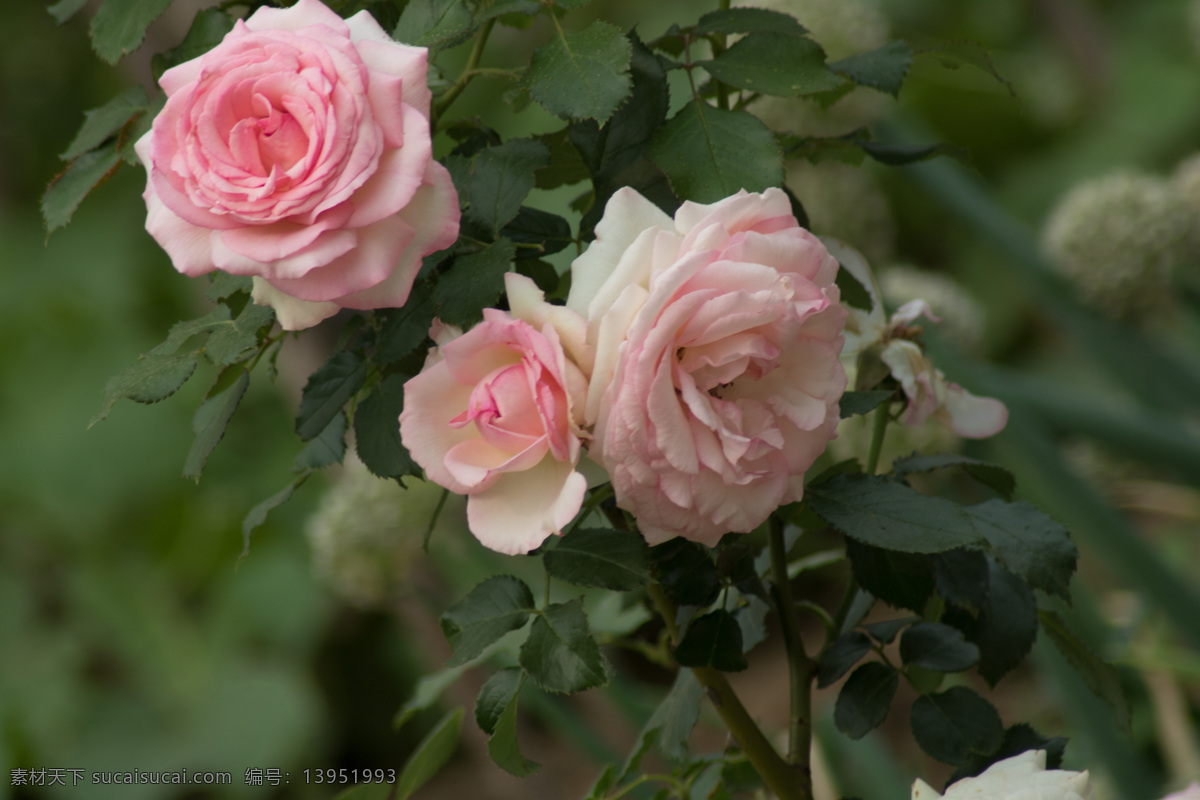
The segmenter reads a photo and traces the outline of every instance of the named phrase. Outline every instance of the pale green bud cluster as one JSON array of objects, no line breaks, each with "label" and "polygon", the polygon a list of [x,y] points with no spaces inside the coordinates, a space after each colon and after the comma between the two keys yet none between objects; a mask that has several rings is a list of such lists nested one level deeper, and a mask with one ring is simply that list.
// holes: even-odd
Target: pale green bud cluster
[{"label": "pale green bud cluster", "polygon": [[1172,275],[1183,256],[1189,224],[1188,215],[1169,183],[1148,175],[1122,172],[1083,182],[1066,194],[1050,215],[1043,236],[1043,248],[1056,269],[1073,284],[1083,300],[1113,318],[1134,319],[1144,317],[1158,309],[1166,302]]},{"label": "pale green bud cluster", "polygon": [[866,169],[839,162],[828,161],[815,164],[800,160],[788,163],[787,185],[800,201],[808,215],[811,229],[817,235],[835,237],[857,249],[872,263],[885,263],[893,254],[895,238],[895,223],[886,197],[874,176]]},{"label": "pale green bud cluster", "polygon": [[964,287],[951,277],[942,273],[931,272],[906,264],[897,264],[884,269],[879,274],[880,287],[889,308],[897,308],[913,300],[922,299],[928,303],[934,314],[940,318],[940,325],[959,345],[967,349],[976,348],[982,339],[985,328],[985,312],[983,307]]}]

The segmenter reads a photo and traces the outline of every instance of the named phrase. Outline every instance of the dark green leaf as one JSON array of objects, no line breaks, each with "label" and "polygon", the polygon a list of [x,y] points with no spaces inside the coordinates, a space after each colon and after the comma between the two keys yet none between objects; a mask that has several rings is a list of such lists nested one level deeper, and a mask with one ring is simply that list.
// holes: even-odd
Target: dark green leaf
[{"label": "dark green leaf", "polygon": [[808,32],[795,17],[780,12],[757,8],[740,7],[709,12],[700,17],[695,29],[696,35],[705,35],[715,33],[729,34],[746,33],[770,33],[789,34],[795,37],[803,36]]},{"label": "dark green leaf", "polygon": [[80,130],[67,149],[60,157],[64,160],[71,160],[97,147],[116,133],[129,122],[131,118],[149,109],[149,100],[143,88],[138,86],[126,90],[102,107],[86,112],[85,120]]},{"label": "dark green leaf", "polygon": [[156,54],[152,59],[152,69],[156,79],[170,68],[202,56],[222,41],[227,34],[234,29],[234,20],[229,14],[217,8],[211,8],[198,11],[182,42],[176,47],[163,54]]},{"label": "dark green leaf", "polygon": [[1048,738],[1040,734],[1026,723],[1019,723],[1008,728],[1005,732],[1003,743],[997,751],[989,755],[981,755],[973,754],[969,760],[951,775],[947,782],[947,787],[961,779],[978,775],[995,763],[1030,750],[1046,750],[1046,770],[1060,769],[1067,742],[1065,738],[1060,737]]},{"label": "dark green leaf", "polygon": [[540,189],[553,189],[561,186],[576,184],[589,178],[589,171],[581,156],[577,147],[570,140],[570,127],[551,133],[534,137],[548,148],[550,155],[549,164],[535,173],[535,186]]},{"label": "dark green leaf", "polygon": [[1026,583],[1002,567],[993,559],[989,559],[989,594],[972,626],[963,626],[969,637],[980,648],[979,674],[993,686],[1029,653],[1036,638],[1038,627],[1036,602],[1033,593]]},{"label": "dark green leaf", "polygon": [[275,317],[272,307],[247,303],[234,320],[222,323],[215,326],[205,347],[205,354],[214,364],[221,366],[236,363],[249,357],[248,352],[258,345],[260,330],[273,324]]},{"label": "dark green leaf", "polygon": [[900,90],[912,62],[913,52],[906,42],[899,40],[889,43],[875,50],[859,53],[830,64],[829,69],[861,85],[873,88],[896,97]]},{"label": "dark green leaf", "polygon": [[[841,418],[868,413],[893,396],[893,391],[848,391],[843,394],[839,405]],[[838,274],[848,274],[843,272]]]},{"label": "dark green leaf", "polygon": [[185,460],[183,477],[198,480],[209,456],[223,437],[229,421],[239,405],[249,385],[249,372],[239,367],[232,367],[232,371],[237,372],[236,378],[226,386],[221,386],[223,377],[218,377],[217,384],[196,412],[192,422],[192,428],[195,438]]},{"label": "dark green leaf", "polygon": [[463,711],[461,707],[446,714],[417,746],[400,773],[396,786],[396,800],[406,800],[438,772],[454,753],[457,748],[462,726]]},{"label": "dark green leaf", "polygon": [[41,200],[42,214],[48,233],[64,226],[69,222],[84,197],[114,172],[120,161],[115,141],[113,142],[101,148],[85,153],[71,163],[48,187]]},{"label": "dark green leaf", "polygon": [[345,413],[338,413],[330,422],[322,433],[313,439],[308,444],[297,456],[293,462],[292,471],[298,472],[310,469],[320,469],[342,461],[346,449],[345,436],[347,428],[347,422]]},{"label": "dark green leaf", "polygon": [[210,332],[220,324],[230,321],[230,312],[228,307],[222,304],[217,306],[206,316],[193,320],[181,321],[174,324],[170,330],[166,339],[150,351],[150,355],[169,355],[178,351],[191,337],[204,333]]},{"label": "dark green leaf", "polygon": [[715,202],[744,189],[755,193],[781,184],[784,178],[782,155],[772,133],[760,120],[746,112],[720,109],[698,100],[687,104],[658,131],[650,145],[650,155],[667,176],[673,189],[678,197],[700,203]]},{"label": "dark green leaf", "polygon": [[834,683],[849,671],[871,648],[871,643],[867,636],[857,631],[853,631],[843,634],[834,641],[819,663],[817,682],[818,688],[825,688]]},{"label": "dark green leaf", "polygon": [[980,609],[986,601],[989,589],[989,571],[987,558],[982,551],[959,549],[937,554],[932,557],[935,586],[939,594],[948,602],[973,611]]},{"label": "dark green leaf", "polygon": [[354,419],[355,440],[359,457],[372,473],[380,477],[399,479],[409,475],[420,475],[420,468],[412,459],[400,438],[398,419],[403,408],[405,375],[393,374],[384,379],[356,408]]},{"label": "dark green leaf", "polygon": [[296,489],[307,477],[309,473],[305,473],[288,484],[285,488],[255,505],[246,515],[242,524],[244,547],[240,557],[245,557],[249,552],[252,532],[264,523],[270,511],[274,510],[288,501]]},{"label": "dark green leaf", "polygon": [[517,247],[516,259],[532,259],[559,252],[575,242],[568,222],[558,215],[525,206],[522,206],[515,217],[501,231],[502,235],[517,244],[536,245],[536,247]]},{"label": "dark green leaf", "polygon": [[473,21],[470,9],[463,0],[412,0],[405,6],[392,37],[403,43],[425,47],[449,47],[465,39],[470,33]]},{"label": "dark green leaf", "polygon": [[547,551],[543,557],[546,572],[552,576],[576,585],[625,591],[645,585],[652,580],[649,562],[649,550],[643,537],[635,533],[610,529],[577,529],[563,537],[552,550]]},{"label": "dark green leaf", "polygon": [[58,24],[64,23],[87,4],[88,0],[61,0],[51,6],[46,10],[53,16]]},{"label": "dark green leaf", "polygon": [[596,119],[602,126],[629,96],[632,85],[629,69],[632,51],[630,42],[617,26],[601,21],[594,21],[585,30],[568,32],[558,29],[558,34],[536,50],[525,76],[525,83],[534,99],[551,113],[565,119]]},{"label": "dark green leaf", "polygon": [[[651,716],[642,733],[645,742],[654,741],[663,755],[675,762],[686,762],[688,758],[687,742],[699,718],[701,701],[705,691],[690,669],[684,668],[679,670],[672,688]],[[637,767],[637,763],[632,757],[621,772],[620,780],[624,781]]]},{"label": "dark green leaf", "polygon": [[966,165],[970,165],[969,154],[961,148],[944,143],[928,145],[904,145],[881,143],[862,139],[855,142],[864,152],[878,162],[891,166],[902,166],[942,156],[948,156]]},{"label": "dark green leaf", "polygon": [[826,66],[824,50],[812,39],[774,32],[757,32],[749,34],[713,60],[697,62],[717,79],[729,85],[749,91],[778,96],[796,96],[831,90],[842,84],[843,80]]},{"label": "dark green leaf", "polygon": [[721,584],[717,568],[705,547],[678,537],[650,549],[652,570],[656,579],[663,587],[667,595],[675,604],[703,606],[713,602],[720,590]]},{"label": "dark green leaf", "polygon": [[973,754],[987,755],[996,751],[1003,742],[1004,730],[999,714],[989,702],[970,689],[957,685],[941,693],[921,696],[913,704],[910,715],[911,728],[915,739],[925,753],[947,764],[959,765],[967,762]]},{"label": "dark green leaf", "polygon": [[380,364],[391,364],[404,358],[425,342],[434,316],[431,287],[423,281],[418,281],[414,286],[406,303],[399,309],[389,309],[385,320],[378,336],[375,359]]},{"label": "dark green leaf", "polygon": [[596,642],[591,634],[582,599],[550,605],[535,619],[528,638],[520,649],[519,661],[542,690],[555,693],[572,693],[604,685],[609,681],[607,666]]},{"label": "dark green leaf", "polygon": [[1059,651],[1075,670],[1088,688],[1114,710],[1119,725],[1125,732],[1129,730],[1130,711],[1128,701],[1122,688],[1117,670],[1094,653],[1087,645],[1068,629],[1059,616],[1053,612],[1039,609],[1037,613],[1043,629]]},{"label": "dark green leaf", "polygon": [[863,626],[869,635],[882,644],[890,644],[901,630],[913,623],[919,621],[920,617],[910,616],[868,624]]},{"label": "dark green leaf", "polygon": [[197,361],[195,353],[187,353],[179,355],[146,355],[135,364],[110,379],[105,386],[101,408],[89,423],[89,428],[106,418],[115,402],[122,398],[128,398],[140,403],[149,404],[160,401],[174,394],[193,374]]},{"label": "dark green leaf", "polygon": [[927,601],[934,591],[932,557],[924,554],[913,554],[873,547],[851,539],[846,539],[846,550],[855,578],[864,589],[891,606],[922,612]]},{"label": "dark green leaf", "polygon": [[591,2],[591,0],[551,0],[554,4],[556,6],[563,9],[572,10],[580,8]]},{"label": "dark green leaf", "polygon": [[466,183],[468,205],[465,215],[467,219],[481,226],[494,237],[498,236],[501,229],[516,216],[525,198],[535,185],[534,171],[549,164],[549,152],[543,143],[530,139],[512,139],[502,145],[486,148],[474,157]]},{"label": "dark green leaf", "polygon": [[206,293],[206,297],[214,303],[225,299],[239,292],[251,293],[253,281],[250,276],[232,275],[223,271],[216,270],[210,274],[210,286]]},{"label": "dark green leaf", "polygon": [[1025,580],[1030,586],[1064,598],[1069,598],[1068,585],[1076,566],[1077,550],[1066,529],[1051,519],[1038,509],[1024,502],[1007,503],[1000,500],[992,500],[965,508],[978,532],[984,536],[992,546],[994,555],[1011,571]]},{"label": "dark green leaf", "polygon": [[900,654],[904,665],[940,672],[958,672],[971,668],[979,659],[979,650],[975,645],[965,640],[962,632],[950,626],[932,622],[919,622],[906,629],[900,641]]},{"label": "dark green leaf", "polygon": [[569,290],[563,290],[562,286],[563,282],[569,285],[569,276],[565,281],[561,280],[554,266],[548,262],[538,259],[519,259],[513,263],[516,272],[533,280],[539,289],[546,295],[547,299],[552,299],[565,296]]},{"label": "dark green leaf", "polygon": [[528,16],[536,15],[541,10],[541,4],[536,0],[498,0],[478,13],[474,21],[478,25],[488,20],[509,14],[520,14]]},{"label": "dark green leaf", "polygon": [[950,501],[921,494],[906,486],[877,476],[848,474],[836,476],[820,486],[809,487],[806,493],[810,505],[817,514],[848,536],[876,547],[911,553],[931,553],[985,544],[966,509]]},{"label": "dark green leaf", "polygon": [[899,673],[891,667],[879,662],[871,661],[857,668],[844,683],[835,704],[834,721],[838,729],[852,739],[859,739],[881,724],[887,716],[899,682]]},{"label": "dark green leaf", "polygon": [[517,697],[523,682],[524,671],[517,666],[496,671],[482,686],[476,700],[475,711],[475,719],[480,728],[490,736],[495,733],[497,724],[505,708]]},{"label": "dark green leaf", "polygon": [[503,238],[480,251],[459,257],[441,277],[433,291],[432,302],[436,315],[446,323],[457,325],[465,329],[482,319],[482,309],[494,306],[504,290],[504,275],[510,268],[515,252],[514,244]]},{"label": "dark green leaf", "polygon": [[604,800],[609,797],[611,790],[619,783],[617,773],[617,765],[609,762],[590,788],[584,800]]},{"label": "dark green leaf", "polygon": [[873,303],[870,293],[856,277],[846,269],[842,268],[838,271],[835,281],[840,291],[842,301],[845,305],[868,312],[872,309]]},{"label": "dark green leaf", "polygon": [[930,55],[949,69],[957,69],[965,64],[971,65],[989,74],[1005,87],[1013,98],[1017,96],[1013,84],[1002,76],[998,71],[986,48],[974,41],[959,40],[944,43],[937,47],[918,53],[918,55]]},{"label": "dark green leaf", "polygon": [[419,712],[429,708],[438,701],[445,690],[460,679],[469,665],[464,664],[423,675],[417,683],[412,695],[397,713],[393,721],[393,729],[400,729]]},{"label": "dark green leaf", "polygon": [[349,351],[340,351],[335,353],[315,372],[310,376],[303,390],[300,410],[296,422],[296,432],[304,442],[322,432],[336,414],[340,412],[348,400],[362,387],[366,374],[366,363],[359,354]]},{"label": "dark green leaf", "polygon": [[749,667],[743,652],[741,629],[736,620],[727,610],[719,609],[693,619],[687,627],[674,651],[675,660],[682,666],[697,667],[711,667],[728,672],[742,671]]},{"label": "dark green leaf", "polygon": [[898,475],[921,473],[947,467],[959,467],[974,479],[995,491],[1006,500],[1011,500],[1015,487],[1015,478],[1010,472],[999,466],[960,455],[948,453],[924,455],[915,454],[895,460],[892,467],[893,472]]},{"label": "dark green leaf", "polygon": [[525,777],[540,770],[540,765],[524,756],[520,749],[517,734],[516,724],[519,690],[524,681],[524,676],[519,669],[504,672],[516,672],[519,676],[517,684],[511,697],[495,720],[488,743],[488,750],[493,762],[509,773],[519,777]]},{"label": "dark green leaf", "polygon": [[521,628],[535,609],[532,593],[526,584],[515,576],[499,575],[490,578],[477,585],[465,598],[444,613],[441,618],[441,627],[453,653],[446,666],[454,666],[474,659],[489,645],[511,631]]},{"label": "dark green leaf", "polygon": [[97,54],[109,64],[114,64],[124,56],[136,50],[142,43],[147,27],[172,4],[172,0],[106,0],[97,11],[90,24],[90,32],[93,46]]},{"label": "dark green leaf", "polygon": [[745,605],[738,607],[733,613],[741,631],[743,652],[747,653],[767,638],[768,632],[766,621],[768,615],[771,611],[771,607],[766,601],[754,596],[747,596]]}]

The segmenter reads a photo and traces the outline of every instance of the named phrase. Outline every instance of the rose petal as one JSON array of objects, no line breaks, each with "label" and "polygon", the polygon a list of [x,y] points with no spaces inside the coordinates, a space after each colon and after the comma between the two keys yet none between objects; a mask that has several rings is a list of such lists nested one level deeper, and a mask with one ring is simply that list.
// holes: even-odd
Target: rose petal
[{"label": "rose petal", "polygon": [[292,297],[274,287],[265,279],[255,276],[252,281],[252,291],[251,296],[255,304],[272,307],[281,326],[285,330],[294,331],[309,328],[338,313],[341,309],[337,304],[326,302],[309,302]]},{"label": "rose petal", "polygon": [[551,535],[561,532],[580,510],[587,487],[587,480],[569,464],[548,456],[527,471],[503,473],[487,490],[469,496],[467,507],[468,525],[480,542],[496,551],[513,555],[527,553],[539,546]]}]

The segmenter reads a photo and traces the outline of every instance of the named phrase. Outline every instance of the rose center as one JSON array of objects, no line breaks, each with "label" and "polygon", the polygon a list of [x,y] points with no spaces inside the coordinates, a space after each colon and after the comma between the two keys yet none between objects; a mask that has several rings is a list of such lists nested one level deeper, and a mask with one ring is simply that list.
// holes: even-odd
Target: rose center
[{"label": "rose center", "polygon": [[302,127],[288,111],[280,108],[265,95],[260,93],[254,95],[251,103],[252,115],[239,121],[231,132],[231,149],[237,156],[239,161],[247,171],[265,177],[274,172],[286,172],[305,156],[308,149],[308,136]]},{"label": "rose center", "polygon": [[536,372],[540,372],[539,364],[525,360],[519,363],[500,368],[478,383],[472,391],[467,409],[452,421],[452,425],[459,428],[473,421],[481,436],[496,447],[511,452],[525,449],[534,441],[546,436],[545,423],[539,411],[534,387],[538,385]]}]

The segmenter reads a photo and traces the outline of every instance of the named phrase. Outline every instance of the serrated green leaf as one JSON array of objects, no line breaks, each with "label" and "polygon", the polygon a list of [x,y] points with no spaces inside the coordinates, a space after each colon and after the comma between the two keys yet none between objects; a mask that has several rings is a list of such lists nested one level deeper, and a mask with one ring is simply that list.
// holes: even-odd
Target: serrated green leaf
[{"label": "serrated green leaf", "polygon": [[712,602],[720,591],[721,583],[717,568],[706,548],[696,543],[678,537],[650,549],[652,573],[663,588],[667,595],[675,604],[703,606]]},{"label": "serrated green leaf", "polygon": [[940,596],[949,603],[974,611],[979,609],[985,603],[989,588],[989,570],[986,556],[980,551],[959,549],[933,555],[932,560],[935,587]]},{"label": "serrated green leaf", "polygon": [[504,290],[504,275],[510,268],[515,252],[515,246],[509,241],[503,238],[481,250],[458,258],[440,278],[432,294],[432,303],[437,316],[445,322],[467,329],[482,318],[482,309],[494,306]]},{"label": "serrated green leaf", "polygon": [[389,309],[385,320],[379,333],[374,360],[381,365],[392,364],[406,357],[426,341],[434,315],[431,287],[425,281],[418,281],[414,286],[405,305],[399,309]]},{"label": "serrated green leaf", "polygon": [[981,654],[978,669],[980,676],[993,686],[1028,655],[1037,636],[1038,624],[1036,601],[1032,591],[1025,582],[1002,567],[993,559],[989,559],[989,590],[986,602],[982,604],[979,615],[970,626],[964,626],[970,639],[978,645]]},{"label": "serrated green leaf", "polygon": [[1115,713],[1119,726],[1125,731],[1129,730],[1130,714],[1129,703],[1122,688],[1117,670],[1098,656],[1066,626],[1058,615],[1051,611],[1039,609],[1037,613],[1042,629],[1092,692],[1111,707]]},{"label": "serrated green leaf", "polygon": [[194,18],[182,42],[176,47],[162,54],[156,54],[152,59],[152,67],[156,80],[168,69],[202,56],[222,41],[227,34],[234,29],[234,19],[227,13],[217,8],[210,8],[199,11]]},{"label": "serrated green leaf", "polygon": [[755,647],[766,639],[768,635],[768,628],[766,622],[767,617],[771,611],[771,607],[766,601],[754,596],[747,596],[745,605],[738,607],[733,613],[741,631],[743,652],[748,653]]},{"label": "serrated green leaf", "polygon": [[581,182],[589,178],[589,171],[577,147],[571,142],[569,127],[555,132],[534,137],[546,147],[550,154],[549,163],[543,168],[538,170],[535,175],[536,188],[549,190]]},{"label": "serrated green leaf", "polygon": [[528,759],[521,753],[517,737],[516,720],[519,692],[524,683],[525,673],[519,668],[509,668],[495,673],[485,684],[478,695],[475,713],[478,724],[489,735],[488,750],[493,761],[504,770],[518,777],[525,777],[538,771],[541,765]]},{"label": "serrated green leaf", "polygon": [[141,86],[136,86],[121,93],[103,106],[86,112],[84,122],[77,134],[60,158],[69,161],[101,145],[129,122],[131,118],[148,110],[150,100]]},{"label": "serrated green leaf", "polygon": [[714,33],[730,34],[747,33],[769,33],[788,34],[794,37],[804,36],[808,32],[795,17],[781,12],[766,9],[746,7],[738,7],[709,12],[700,17],[695,28],[695,35],[706,35]]},{"label": "serrated green leaf", "polygon": [[444,691],[459,680],[470,665],[465,663],[457,666],[443,669],[421,676],[411,696],[398,711],[393,721],[393,728],[398,730],[402,727],[418,713],[430,707],[439,700]]},{"label": "serrated green leaf", "polygon": [[958,672],[968,669],[978,662],[980,653],[977,646],[965,640],[962,631],[948,625],[931,622],[919,622],[906,629],[900,641],[900,654],[904,665],[940,672]]},{"label": "serrated green leaf", "polygon": [[465,181],[466,197],[468,205],[464,215],[466,219],[479,225],[494,237],[498,237],[501,229],[516,216],[525,198],[535,185],[534,172],[549,163],[549,152],[542,143],[531,139],[512,139],[502,145],[486,148],[475,155]]},{"label": "serrated green leaf", "polygon": [[247,303],[232,321],[224,322],[215,326],[204,349],[205,354],[214,364],[221,366],[237,363],[249,357],[249,352],[259,344],[258,332],[263,328],[272,324],[275,319],[272,307]]},{"label": "serrated green leaf", "polygon": [[398,479],[411,475],[421,475],[420,468],[412,459],[400,438],[398,419],[403,408],[405,375],[393,374],[384,379],[356,408],[354,419],[355,440],[359,457],[372,473],[380,477]]},{"label": "serrated green leaf", "polygon": [[842,85],[843,79],[826,67],[824,50],[812,39],[773,32],[754,32],[741,39],[714,60],[697,62],[715,78],[726,84],[744,90],[777,96],[801,96],[830,90]]},{"label": "serrated green leaf", "polygon": [[872,661],[858,667],[844,683],[835,704],[834,721],[837,728],[851,739],[859,739],[881,724],[887,716],[899,683],[899,673],[891,667],[879,662]]},{"label": "serrated green leaf", "polygon": [[259,502],[248,512],[243,520],[242,529],[244,546],[240,557],[245,557],[249,552],[252,532],[263,524],[271,511],[281,506],[289,500],[295,491],[308,477],[308,473],[304,473],[298,477],[277,493]]},{"label": "serrated green leaf", "polygon": [[147,27],[169,7],[173,0],[106,0],[97,11],[90,24],[90,31],[93,47],[98,55],[109,64],[114,64],[123,57],[137,49],[142,43]]},{"label": "serrated green leaf", "polygon": [[872,298],[867,288],[848,270],[843,268],[838,270],[835,281],[840,291],[841,301],[848,306],[869,312],[873,305]]},{"label": "serrated green leaf", "polygon": [[[193,418],[192,427],[195,438],[185,460],[183,477],[198,480],[209,456],[223,437],[229,421],[239,405],[249,385],[249,372],[240,368],[233,368],[240,370],[235,380],[215,393],[211,393],[201,405]],[[218,386],[223,382],[219,376]]]},{"label": "serrated green leaf", "polygon": [[1064,598],[1069,598],[1069,581],[1075,570],[1078,552],[1067,531],[1038,509],[1024,502],[1007,503],[1000,500],[992,500],[965,508],[978,532],[991,544],[994,555],[1011,571],[1025,580],[1030,586]]},{"label": "serrated green leaf", "polygon": [[882,644],[890,644],[901,630],[913,623],[919,621],[920,617],[907,616],[864,625],[863,628],[869,635]]},{"label": "serrated green leaf", "polygon": [[829,69],[863,86],[867,86],[896,97],[902,86],[913,59],[913,52],[906,42],[898,39],[872,51],[859,53],[830,64]]},{"label": "serrated green leaf", "polygon": [[55,19],[57,23],[61,25],[69,19],[86,5],[89,0],[61,0],[46,9]]},{"label": "serrated green leaf", "polygon": [[658,131],[650,145],[649,154],[667,176],[675,193],[679,198],[701,203],[715,202],[741,190],[757,192],[782,184],[784,175],[782,156],[773,134],[760,120],[746,112],[720,109],[698,100],[687,104]]},{"label": "serrated green leaf", "polygon": [[302,441],[307,441],[322,432],[336,414],[340,412],[348,400],[362,387],[366,374],[367,366],[362,356],[350,351],[340,351],[335,353],[315,372],[310,376],[303,390],[300,410],[296,420],[296,431]]},{"label": "serrated green leaf", "polygon": [[501,575],[490,578],[477,585],[465,598],[444,613],[441,618],[441,627],[453,653],[445,666],[450,667],[472,660],[488,646],[509,632],[521,628],[535,609],[532,593],[524,582],[514,576]]},{"label": "serrated green leaf", "polygon": [[[948,500],[921,494],[910,488],[882,477],[844,473],[818,486],[807,487],[806,494],[810,507],[827,522],[851,538],[876,547],[911,553],[934,553],[964,547],[982,546],[986,541],[975,520],[964,508]],[[985,511],[986,518],[994,516],[989,509]]]},{"label": "serrated green leaf", "polygon": [[1016,484],[1016,480],[1012,473],[1000,466],[960,455],[948,453],[921,455],[915,454],[896,459],[891,470],[898,475],[922,473],[948,467],[959,467],[975,480],[997,492],[1004,500],[1011,500]]},{"label": "serrated green leaf", "polygon": [[403,767],[396,784],[396,800],[406,800],[439,771],[456,750],[461,732],[463,709],[458,707],[442,718],[416,748]]},{"label": "serrated green leaf", "polygon": [[625,591],[643,586],[652,581],[649,560],[649,550],[643,537],[635,533],[610,529],[576,529],[559,540],[556,546],[543,555],[546,572],[552,576],[576,585]]},{"label": "serrated green leaf", "polygon": [[484,684],[477,695],[474,713],[476,722],[481,729],[490,736],[495,733],[497,723],[505,709],[517,697],[523,682],[524,672],[519,666],[497,670]]},{"label": "serrated green leaf", "polygon": [[711,667],[728,672],[743,671],[749,666],[743,652],[741,628],[734,617],[725,609],[718,609],[691,620],[674,651],[674,658],[681,666],[696,667]]},{"label": "serrated green leaf", "polygon": [[591,634],[581,598],[564,603],[552,604],[534,619],[528,638],[519,651],[519,661],[538,686],[547,692],[558,693],[572,693],[605,685],[609,679],[607,666],[596,642]]},{"label": "serrated green leaf", "polygon": [[502,235],[516,244],[527,245],[516,248],[515,257],[520,260],[534,259],[559,252],[575,242],[570,226],[566,220],[558,215],[525,206],[522,206],[514,219],[507,223],[501,231]]},{"label": "serrated green leaf", "polygon": [[85,153],[73,161],[48,187],[41,200],[42,214],[48,233],[68,224],[82,200],[117,168],[121,160],[115,141],[101,148]]},{"label": "serrated green leaf", "polygon": [[843,676],[871,650],[871,643],[867,636],[860,632],[850,631],[838,637],[829,648],[818,665],[817,688],[827,688]]},{"label": "serrated green leaf", "polygon": [[688,759],[687,742],[699,718],[701,701],[704,695],[703,688],[690,669],[683,668],[678,671],[674,684],[645,725],[639,739],[639,745],[632,753],[622,769],[617,782],[621,783],[638,770],[641,759],[652,745],[656,745],[663,755],[676,763],[686,763]]},{"label": "serrated green leaf", "polygon": [[967,762],[973,754],[987,755],[996,751],[1003,743],[1004,729],[999,714],[989,702],[970,689],[957,685],[941,693],[921,696],[913,704],[910,715],[911,728],[915,739],[925,753],[947,764],[959,765]]},{"label": "serrated green leaf", "polygon": [[473,24],[472,14],[464,0],[412,0],[405,6],[392,37],[400,42],[423,47],[450,47],[465,39],[471,32]]},{"label": "serrated green leaf", "polygon": [[595,119],[603,126],[629,96],[632,88],[630,72],[632,45],[619,28],[609,23],[597,20],[581,31],[565,32],[559,27],[557,35],[536,50],[524,79],[532,97],[549,112],[564,119]]},{"label": "serrated green leaf", "polygon": [[937,47],[918,53],[917,55],[930,55],[949,69],[957,69],[966,63],[987,73],[1006,88],[1011,97],[1017,97],[1014,85],[1000,74],[986,48],[977,42],[965,40],[957,40],[943,43]]},{"label": "serrated green leaf", "polygon": [[210,332],[213,328],[222,323],[230,320],[229,308],[224,305],[218,305],[206,316],[193,320],[181,321],[174,324],[170,330],[165,340],[150,351],[150,355],[167,355],[177,352],[191,337],[201,334]]},{"label": "serrated green leaf", "polygon": [[969,760],[951,775],[947,782],[947,787],[959,780],[978,775],[993,764],[1031,750],[1044,750],[1046,754],[1046,770],[1056,770],[1061,768],[1067,741],[1064,737],[1049,738],[1040,734],[1026,723],[1018,723],[1006,729],[1003,742],[997,751],[989,755],[981,755],[973,754]]},{"label": "serrated green leaf", "polygon": [[885,401],[894,396],[894,391],[848,391],[843,394],[839,402],[840,418],[844,419],[851,416],[869,413]]},{"label": "serrated green leaf", "polygon": [[158,402],[174,394],[191,376],[196,368],[197,360],[194,352],[180,355],[148,355],[141,358],[138,362],[112,378],[106,384],[100,409],[89,423],[89,428],[106,418],[116,401],[123,398],[128,398],[140,403],[147,404]]},{"label": "serrated green leaf", "polygon": [[474,22],[478,25],[491,19],[511,14],[519,14],[529,16],[536,15],[541,9],[541,4],[536,0],[499,0],[478,11]]},{"label": "serrated green leaf", "polygon": [[292,472],[322,469],[332,464],[341,462],[345,454],[346,447],[345,436],[347,429],[347,420],[344,412],[336,415],[319,435],[311,440],[293,461]]},{"label": "serrated green leaf", "polygon": [[891,606],[921,612],[934,590],[932,556],[925,554],[914,554],[873,547],[849,538],[846,541],[846,552],[850,561],[853,575],[860,585],[874,596]]},{"label": "serrated green leaf", "polygon": [[239,292],[251,293],[253,282],[251,276],[232,275],[220,270],[216,270],[210,274],[210,285],[205,295],[211,302],[219,302]]}]

